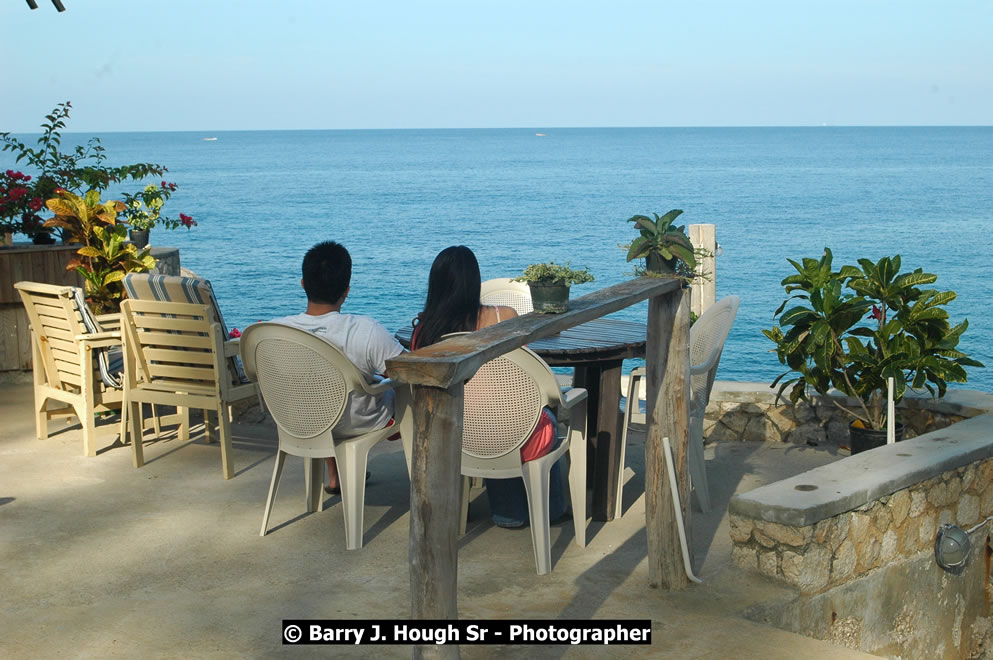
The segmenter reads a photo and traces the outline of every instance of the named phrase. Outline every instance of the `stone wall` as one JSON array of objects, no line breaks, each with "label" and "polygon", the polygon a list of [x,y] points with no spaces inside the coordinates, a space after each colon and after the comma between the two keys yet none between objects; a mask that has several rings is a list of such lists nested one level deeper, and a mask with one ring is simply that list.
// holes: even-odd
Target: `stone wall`
[{"label": "stone wall", "polygon": [[[777,403],[775,391],[762,383],[735,383],[718,381],[715,385],[704,419],[704,436],[707,442],[722,441],[765,441],[801,444],[847,444],[849,417],[829,400],[818,397],[810,404],[800,401],[795,406],[786,401]],[[898,415],[906,427],[904,439],[913,438],[927,431],[944,428],[965,418],[967,412],[954,402],[934,399],[929,396],[909,394],[898,407]],[[837,399],[848,407],[855,402],[845,396]]]},{"label": "stone wall", "polygon": [[815,593],[863,577],[871,571],[895,561],[933,550],[935,535],[940,525],[948,523],[970,526],[993,513],[993,458],[985,461],[955,469],[865,504],[856,509],[820,521],[815,524],[798,527],[735,515],[730,515],[730,534],[733,542],[732,559],[740,567],[755,570],[794,586],[802,593]]}]

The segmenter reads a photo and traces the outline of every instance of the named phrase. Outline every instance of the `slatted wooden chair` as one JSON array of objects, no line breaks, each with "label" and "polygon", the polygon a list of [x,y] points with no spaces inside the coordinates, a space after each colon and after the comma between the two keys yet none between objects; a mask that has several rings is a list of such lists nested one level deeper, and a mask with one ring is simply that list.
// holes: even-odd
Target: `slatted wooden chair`
[{"label": "slatted wooden chair", "polygon": [[[15,284],[26,310],[31,330],[33,367],[34,401],[37,437],[41,440],[48,438],[48,420],[57,415],[75,415],[82,425],[85,456],[96,456],[95,414],[120,408],[122,399],[122,366],[120,333],[115,329],[119,324],[119,315],[96,316],[91,313],[80,288],[23,281]],[[50,400],[62,403],[68,407],[48,410]]]},{"label": "slatted wooden chair", "polygon": [[135,467],[143,466],[142,434],[139,423],[140,405],[146,403],[177,407],[181,414],[179,437],[184,441],[189,439],[188,409],[195,408],[215,412],[219,422],[223,475],[227,480],[234,476],[229,406],[237,400],[258,396],[254,383],[244,383],[228,369],[228,360],[238,354],[238,342],[227,340],[210,305],[130,299],[124,301],[121,308],[125,371],[121,431],[122,439],[131,434]]}]

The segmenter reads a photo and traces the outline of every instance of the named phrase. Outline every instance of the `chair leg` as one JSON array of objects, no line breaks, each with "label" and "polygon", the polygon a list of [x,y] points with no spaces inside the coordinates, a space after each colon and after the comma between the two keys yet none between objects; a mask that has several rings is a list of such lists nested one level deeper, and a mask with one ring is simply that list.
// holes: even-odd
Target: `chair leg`
[{"label": "chair leg", "polygon": [[537,571],[537,575],[545,575],[551,571],[551,552],[549,518],[550,465],[546,467],[538,465],[536,461],[523,464],[523,477],[528,503],[531,533]]},{"label": "chair leg", "polygon": [[620,451],[616,480],[616,489],[614,495],[614,519],[622,517],[623,509],[623,478],[625,463],[627,438],[633,410],[639,406],[638,385],[642,376],[633,372],[629,377],[629,383],[626,406],[621,430]]},{"label": "chair leg", "polygon": [[47,399],[43,397],[40,398],[36,396],[35,401],[35,414],[36,434],[37,440],[46,440],[48,436],[48,415],[46,409]]},{"label": "chair leg", "polygon": [[177,407],[177,414],[180,418],[178,435],[179,433],[179,440],[183,442],[188,442],[190,437],[190,424],[189,407]]},{"label": "chair leg", "polygon": [[156,439],[161,437],[161,422],[159,414],[157,412],[155,404],[150,404],[151,408],[152,422],[155,435]]},{"label": "chair leg", "polygon": [[472,481],[471,477],[463,476],[460,481],[461,487],[461,499],[459,536],[463,536],[466,532],[468,515],[470,494]]},{"label": "chair leg", "polygon": [[211,421],[212,411],[205,410],[203,411],[204,427],[204,434],[206,442],[210,444],[214,442],[214,428],[212,420]]},{"label": "chair leg", "polygon": [[260,536],[265,536],[267,532],[268,521],[276,494],[281,473],[286,457],[286,453],[279,449],[276,458],[273,473],[265,507]]},{"label": "chair leg", "polygon": [[[705,513],[711,511],[711,503],[707,478],[702,433],[702,429],[695,422],[691,421],[691,425],[689,441],[690,446],[688,459],[691,482],[692,487],[696,494],[701,511]],[[702,420],[700,426],[702,427]]]},{"label": "chair leg", "polygon": [[587,418],[585,401],[578,403],[570,413],[573,419],[583,420],[581,427],[575,429],[570,422],[568,442],[569,442],[569,485],[573,514],[575,541],[579,547],[586,547],[586,489],[587,471],[586,422]]},{"label": "chair leg", "polygon": [[232,440],[232,432],[226,409],[227,405],[222,401],[216,412],[218,416],[222,461],[222,468],[225,479],[230,479],[234,476]]},{"label": "chair leg", "polygon": [[343,442],[335,446],[336,451],[339,483],[341,490],[345,527],[346,549],[355,550],[362,548],[364,525],[364,497],[369,446],[359,446],[360,443]]},{"label": "chair leg", "polygon": [[308,512],[323,511],[323,498],[322,494],[323,486],[323,479],[325,472],[326,459],[320,458],[304,458],[305,482],[305,499],[306,509]]},{"label": "chair leg", "polygon": [[[134,467],[138,468],[144,466],[143,453],[143,435],[140,415],[141,403],[129,402],[128,420],[131,427],[131,439],[133,454],[133,461]],[[126,427],[123,426],[123,418],[122,420],[122,428],[126,434]]]}]

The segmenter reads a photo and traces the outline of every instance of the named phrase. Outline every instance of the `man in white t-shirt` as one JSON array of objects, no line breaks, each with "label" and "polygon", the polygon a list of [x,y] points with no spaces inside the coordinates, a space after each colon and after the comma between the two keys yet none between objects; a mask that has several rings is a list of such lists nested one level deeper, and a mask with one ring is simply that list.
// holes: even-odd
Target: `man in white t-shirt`
[{"label": "man in white t-shirt", "polygon": [[[399,355],[404,349],[384,327],[370,317],[341,313],[341,308],[350,290],[351,259],[347,250],[337,242],[325,241],[314,246],[306,253],[303,262],[301,283],[308,297],[307,311],[301,314],[280,318],[273,321],[306,330],[325,339],[340,349],[365,377],[370,384],[380,381],[386,373],[386,360]],[[334,435],[346,437],[385,427],[392,422],[394,403],[393,391],[376,396],[353,392],[349,407],[333,430]],[[335,460],[331,458],[327,460],[330,482],[327,492],[338,492],[339,486]]]}]

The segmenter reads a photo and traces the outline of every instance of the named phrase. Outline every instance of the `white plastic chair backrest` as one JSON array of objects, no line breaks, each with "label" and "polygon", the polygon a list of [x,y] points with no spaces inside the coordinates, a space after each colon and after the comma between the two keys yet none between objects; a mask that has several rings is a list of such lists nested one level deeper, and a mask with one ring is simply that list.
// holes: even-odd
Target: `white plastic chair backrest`
[{"label": "white plastic chair backrest", "polygon": [[709,401],[710,394],[716,375],[722,351],[736,315],[740,299],[736,296],[727,296],[708,308],[690,328],[690,354],[691,368],[696,369],[713,362],[707,372],[691,374],[691,416],[702,413]]},{"label": "white plastic chair backrest", "polygon": [[533,306],[529,287],[526,283],[513,281],[509,278],[496,278],[481,283],[480,302],[487,305],[499,305],[511,307],[520,315],[532,312]]},{"label": "white plastic chair backrest", "polygon": [[249,325],[240,339],[240,349],[246,373],[250,379],[259,383],[265,402],[277,424],[281,448],[288,453],[300,456],[321,457],[330,456],[333,442],[332,429],[340,420],[349,401],[351,391],[362,388],[363,376],[339,349],[322,338],[301,329],[277,323],[267,322]]},{"label": "white plastic chair backrest", "polygon": [[522,347],[487,362],[465,383],[463,426],[463,464],[484,465],[495,468],[520,466],[519,449],[530,437],[537,425],[542,409],[547,406],[557,410],[561,405],[560,389],[551,370],[541,358],[528,349]]}]

